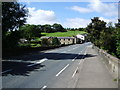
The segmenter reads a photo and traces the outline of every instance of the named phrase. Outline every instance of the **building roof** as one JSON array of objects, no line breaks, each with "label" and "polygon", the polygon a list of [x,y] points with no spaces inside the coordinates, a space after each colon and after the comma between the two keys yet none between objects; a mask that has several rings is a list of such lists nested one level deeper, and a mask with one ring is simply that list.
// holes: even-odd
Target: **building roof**
[{"label": "building roof", "polygon": [[59,39],[74,39],[74,37],[56,37]]},{"label": "building roof", "polygon": [[[56,37],[59,39],[74,39],[74,37]],[[56,38],[54,37],[41,37],[41,39],[45,38],[49,39],[47,38]]]}]

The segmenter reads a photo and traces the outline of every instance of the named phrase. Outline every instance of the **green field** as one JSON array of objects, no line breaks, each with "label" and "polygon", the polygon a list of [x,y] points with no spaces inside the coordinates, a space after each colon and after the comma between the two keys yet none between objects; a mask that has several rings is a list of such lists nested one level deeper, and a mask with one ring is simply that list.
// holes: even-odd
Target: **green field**
[{"label": "green field", "polygon": [[81,31],[68,31],[66,32],[61,32],[49,33],[42,33],[43,36],[52,37],[70,37],[74,36],[78,34],[83,34],[87,32]]}]

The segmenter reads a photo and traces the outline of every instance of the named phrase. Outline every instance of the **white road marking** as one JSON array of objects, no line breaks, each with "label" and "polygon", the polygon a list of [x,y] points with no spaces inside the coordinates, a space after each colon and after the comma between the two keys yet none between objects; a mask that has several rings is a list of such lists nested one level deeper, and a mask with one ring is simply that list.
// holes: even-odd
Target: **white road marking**
[{"label": "white road marking", "polygon": [[71,49],[69,50],[67,51],[69,51],[73,50]]},{"label": "white road marking", "polygon": [[73,50],[77,48],[79,47],[75,47],[74,49],[73,47]]},{"label": "white road marking", "polygon": [[87,52],[87,48],[86,48],[84,53],[81,59],[83,59],[83,60],[80,60],[79,64],[83,63],[81,64],[83,65],[84,59],[83,58],[85,54],[86,56]]},{"label": "white road marking", "polygon": [[85,49],[84,49],[78,54],[80,55]]},{"label": "white road marking", "polygon": [[56,74],[56,77],[60,75],[69,65],[68,63],[61,71]]},{"label": "white road marking", "polygon": [[[81,51],[80,52],[72,61],[76,61],[74,60],[86,49],[84,49]],[[82,56],[82,58],[83,58],[83,57]]]},{"label": "white road marking", "polygon": [[68,51],[64,51],[63,52],[56,54],[58,55],[66,52]]},{"label": "white road marking", "polygon": [[74,60],[78,57],[76,55],[76,57],[71,61],[76,61]]},{"label": "white road marking", "polygon": [[[87,48],[88,50],[87,46],[84,54],[85,56],[87,53]],[[83,63],[84,61],[86,59],[83,59]],[[83,57],[85,57],[84,55]]]},{"label": "white road marking", "polygon": [[75,61],[75,59],[71,60],[74,61]]},{"label": "white road marking", "polygon": [[36,62],[33,64],[27,65],[27,67],[29,67],[33,66],[37,64],[39,64],[49,59],[45,58],[41,60],[37,62]]},{"label": "white road marking", "polygon": [[80,60],[79,64],[81,64],[82,60]]},{"label": "white road marking", "polygon": [[73,48],[67,51],[71,51],[79,47],[74,47],[76,48]]},{"label": "white road marking", "polygon": [[8,69],[8,70],[2,72],[2,74],[7,72],[12,71],[12,69]]},{"label": "white road marking", "polygon": [[65,51],[61,52],[63,53],[67,52]]},{"label": "white road marking", "polygon": [[43,90],[48,87],[46,85],[42,87],[41,90]]},{"label": "white road marking", "polygon": [[72,76],[72,79],[74,77],[78,69],[78,67],[77,67]]}]

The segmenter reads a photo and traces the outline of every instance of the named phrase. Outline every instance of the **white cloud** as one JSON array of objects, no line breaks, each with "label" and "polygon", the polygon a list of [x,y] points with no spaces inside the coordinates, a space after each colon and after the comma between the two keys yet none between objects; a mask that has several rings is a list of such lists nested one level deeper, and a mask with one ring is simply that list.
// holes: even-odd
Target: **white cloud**
[{"label": "white cloud", "polygon": [[85,8],[77,6],[73,6],[72,8],[71,6],[71,9],[82,13],[87,13],[92,12],[89,8]]},{"label": "white cloud", "polygon": [[99,0],[92,0],[92,2],[89,2],[91,3],[87,6],[94,11],[99,12],[97,13],[101,13],[106,16],[117,16],[117,11],[118,13],[117,9],[118,11],[116,3],[104,3]]},{"label": "white cloud", "polygon": [[86,6],[88,7],[83,7],[75,6],[71,7],[71,9],[77,11],[81,13],[85,13],[96,12],[100,13],[106,16],[117,16],[118,14],[118,13],[117,9],[118,11],[117,7],[118,7],[116,3],[104,3],[99,0],[91,0],[91,2],[88,2],[90,3]]},{"label": "white cloud", "polygon": [[[64,22],[60,22],[62,23],[58,22],[58,21],[54,11],[50,10],[42,10],[40,9],[36,10],[36,8],[28,8],[29,10],[30,17],[29,15],[27,22],[29,24],[35,24],[36,25],[41,24],[42,25],[47,24],[51,24],[51,25],[55,23],[60,23],[60,24],[64,26],[62,27],[75,28],[85,27],[92,21],[90,19],[78,18],[69,18],[64,20]],[[103,17],[100,17],[101,20],[103,20],[108,23],[109,22],[117,23],[115,22],[117,22],[117,18],[111,19],[107,19]],[[80,11],[86,13],[91,11],[88,10],[87,12],[88,7],[87,9],[82,8],[82,11]],[[77,12],[77,9],[81,9],[76,7],[75,7],[73,8],[76,9]],[[98,4],[96,7],[97,8],[97,6],[99,6]],[[103,11],[101,10],[100,10],[101,12]],[[95,8],[95,7],[94,7],[91,8]],[[89,5],[91,5],[90,3]],[[97,9],[95,10],[97,11]]]},{"label": "white cloud", "polygon": [[[66,19],[64,23],[62,25],[67,28],[79,28],[83,27],[83,28],[87,26],[91,21],[91,19],[77,18],[68,18],[70,19]],[[109,22],[113,22],[112,23],[114,27],[114,23],[117,23],[117,18],[115,19],[107,19],[103,17],[100,17],[99,19],[104,21],[108,24]]]},{"label": "white cloud", "polygon": [[113,27],[116,22],[117,24],[117,18],[111,19],[107,19],[103,17],[100,17],[99,19],[104,21],[108,24],[110,21],[111,23],[112,21]]},{"label": "white cloud", "polygon": [[63,26],[65,27],[72,28],[76,28],[85,27],[90,23],[90,19],[76,18],[70,18],[66,20],[64,24],[63,22]]},{"label": "white cloud", "polygon": [[28,8],[29,12],[30,17],[29,15],[27,22],[29,24],[35,24],[36,25],[41,24],[42,25],[47,24],[51,24],[58,23],[56,17],[55,13],[53,12],[55,11],[45,10],[39,10],[41,9],[37,10],[35,9],[37,8]]}]

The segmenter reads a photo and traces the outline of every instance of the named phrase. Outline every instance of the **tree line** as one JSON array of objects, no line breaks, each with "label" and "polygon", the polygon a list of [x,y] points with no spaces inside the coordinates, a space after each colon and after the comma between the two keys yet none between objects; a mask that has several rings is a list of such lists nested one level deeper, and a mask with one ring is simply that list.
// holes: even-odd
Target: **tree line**
[{"label": "tree line", "polygon": [[105,21],[99,19],[99,17],[93,17],[95,18],[91,19],[91,23],[88,23],[90,24],[86,27],[86,31],[88,34],[88,39],[93,43],[100,48],[101,48],[107,51],[107,52],[120,58],[120,19],[118,19],[118,23],[115,23],[114,27],[111,22],[107,24]]}]

